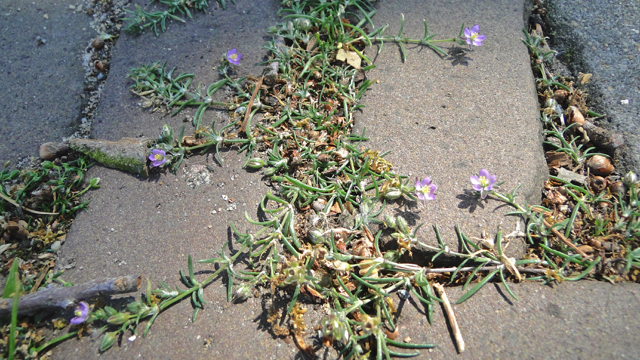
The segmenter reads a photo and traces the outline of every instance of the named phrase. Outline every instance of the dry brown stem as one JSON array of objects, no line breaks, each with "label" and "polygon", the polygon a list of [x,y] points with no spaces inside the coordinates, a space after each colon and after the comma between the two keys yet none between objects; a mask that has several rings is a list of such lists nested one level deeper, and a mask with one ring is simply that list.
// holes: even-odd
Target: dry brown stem
[{"label": "dry brown stem", "polygon": [[452,330],[458,351],[458,353],[462,353],[465,349],[465,345],[464,340],[462,336],[454,313],[450,303],[442,285],[434,282],[433,286],[441,299],[444,308]]},{"label": "dry brown stem", "polygon": [[256,85],[246,111],[244,120],[243,121],[239,130],[239,132],[246,132],[246,129],[250,115],[254,100],[257,94],[257,93],[261,86],[264,78],[264,76],[262,76]]},{"label": "dry brown stem", "polygon": [[544,225],[550,229],[557,237],[561,239],[564,243],[572,248],[579,254],[584,258],[586,259],[591,258],[585,252],[580,249],[557,230],[553,228],[551,224],[545,220],[543,220]]}]

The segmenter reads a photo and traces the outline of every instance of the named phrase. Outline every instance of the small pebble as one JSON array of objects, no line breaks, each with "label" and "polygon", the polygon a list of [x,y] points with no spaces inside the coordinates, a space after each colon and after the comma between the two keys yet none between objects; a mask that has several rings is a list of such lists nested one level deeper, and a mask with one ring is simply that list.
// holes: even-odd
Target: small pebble
[{"label": "small pebble", "polygon": [[409,292],[407,290],[401,289],[403,290],[398,290],[398,295],[402,300],[406,300],[409,296]]},{"label": "small pebble", "polygon": [[61,247],[61,243],[60,241],[56,241],[51,245],[51,249],[54,251],[58,251]]}]

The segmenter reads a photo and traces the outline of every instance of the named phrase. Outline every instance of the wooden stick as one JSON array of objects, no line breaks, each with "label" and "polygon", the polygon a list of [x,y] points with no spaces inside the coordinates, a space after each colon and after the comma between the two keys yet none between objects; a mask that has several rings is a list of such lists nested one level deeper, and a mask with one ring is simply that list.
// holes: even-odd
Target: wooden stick
[{"label": "wooden stick", "polygon": [[49,264],[48,263],[45,267],[45,268],[34,284],[30,292],[30,293],[34,293],[39,287],[44,278],[47,274],[50,268]]},{"label": "wooden stick", "polygon": [[543,222],[545,226],[551,229],[554,234],[564,242],[564,243],[572,248],[579,254],[584,258],[586,259],[591,258],[585,252],[580,249],[557,230],[550,224],[545,220],[543,218]]},{"label": "wooden stick", "polygon": [[261,86],[264,78],[264,74],[258,82],[254,90],[246,111],[244,120],[243,121],[239,130],[239,132],[245,132],[246,134],[246,129],[248,122],[255,97],[256,97],[257,93]]},{"label": "wooden stick", "polygon": [[462,353],[465,349],[465,344],[456,320],[455,315],[442,285],[438,283],[434,283],[433,286],[438,294],[442,301],[443,306],[453,332],[454,337],[458,351],[458,353]]},{"label": "wooden stick", "polygon": [[[20,297],[18,314],[22,315],[31,314],[40,311],[72,308],[80,301],[99,296],[132,292],[138,290],[141,282],[141,276],[137,277],[133,275],[108,279],[96,280],[86,283],[70,287],[58,287],[32,293]],[[0,299],[0,318],[10,315],[12,310],[13,302],[12,298]]]}]

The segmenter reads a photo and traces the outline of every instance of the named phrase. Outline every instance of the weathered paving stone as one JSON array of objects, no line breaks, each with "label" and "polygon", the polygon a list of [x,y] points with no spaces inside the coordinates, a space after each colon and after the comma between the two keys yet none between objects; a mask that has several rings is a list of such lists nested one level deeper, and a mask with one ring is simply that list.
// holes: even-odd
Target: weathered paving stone
[{"label": "weathered paving stone", "polygon": [[[455,1],[445,4],[439,1],[390,1],[381,2],[374,21],[377,27],[389,24],[386,35],[394,36],[398,33],[402,12],[405,18],[404,36],[421,39],[424,33],[423,19],[427,20],[430,33],[439,33],[438,38],[450,38],[457,35],[463,22],[467,26],[480,25],[480,33],[487,37],[483,45],[466,52],[462,61],[451,56],[441,57],[429,49],[408,45],[406,62],[402,64],[400,49],[394,43],[385,43],[382,50],[375,60],[377,67],[369,72],[369,78],[379,80],[363,99],[366,107],[358,118],[356,133],[366,127],[366,135],[372,139],[364,145],[383,152],[392,151],[386,158],[395,165],[396,172],[411,175],[412,181],[429,175],[438,186],[436,200],[419,209],[417,205],[399,210],[410,222],[427,224],[420,231],[422,240],[433,245],[437,244],[431,225],[438,225],[446,243],[453,249],[459,248],[454,228],[458,224],[467,236],[480,237],[483,230],[492,237],[500,225],[506,234],[515,230],[516,218],[502,215],[511,210],[495,200],[480,201],[466,192],[472,189],[469,177],[484,168],[497,175],[498,182],[504,181],[502,188],[506,193],[519,185],[519,202],[538,203],[542,186],[547,172],[541,145],[541,128],[534,84],[527,49],[521,41],[523,3],[505,0],[477,6],[464,1]],[[524,253],[524,242],[513,240],[507,249],[508,256],[519,257]],[[453,43],[443,43],[443,49],[448,52]]]},{"label": "weathered paving stone", "polygon": [[[45,142],[53,141],[58,142],[73,133],[75,124],[80,120],[84,74],[81,58],[84,48],[95,33],[89,26],[90,17],[84,13],[78,13],[68,8],[69,1],[44,0],[35,2],[30,0],[18,0],[0,2],[0,85],[3,90],[0,99],[0,126],[2,137],[0,144],[0,166],[10,160],[14,166],[17,160],[26,156],[38,156],[38,147]],[[38,45],[37,36],[47,41]]]}]

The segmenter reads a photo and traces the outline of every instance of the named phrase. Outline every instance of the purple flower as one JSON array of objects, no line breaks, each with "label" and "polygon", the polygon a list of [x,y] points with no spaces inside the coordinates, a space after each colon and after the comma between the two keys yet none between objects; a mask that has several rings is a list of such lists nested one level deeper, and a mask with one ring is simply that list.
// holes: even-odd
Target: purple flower
[{"label": "purple flower", "polygon": [[416,194],[420,200],[426,201],[427,200],[435,200],[435,190],[437,189],[437,185],[431,184],[431,180],[429,177],[425,177],[422,181],[416,179]]},{"label": "purple flower", "polygon": [[464,29],[464,37],[466,37],[465,41],[466,39],[467,44],[476,46],[480,46],[482,45],[482,41],[486,39],[486,37],[487,36],[478,34],[479,30],[479,25],[474,25],[471,29],[467,28]]},{"label": "purple flower", "polygon": [[482,200],[487,196],[486,192],[491,191],[496,181],[496,175],[491,175],[488,170],[484,169],[480,169],[479,176],[471,176],[470,179],[474,189],[481,192]]},{"label": "purple flower", "polygon": [[242,57],[242,54],[237,53],[237,51],[235,48],[227,52],[227,60],[232,64],[236,65],[240,65],[240,61]]},{"label": "purple flower", "polygon": [[76,308],[74,312],[76,316],[69,321],[74,325],[78,325],[85,321],[86,318],[89,313],[89,306],[86,302],[82,301],[81,301]]},{"label": "purple flower", "polygon": [[151,153],[148,158],[152,161],[152,166],[157,167],[165,163],[166,161],[166,155],[165,151],[157,149],[153,149]]}]

